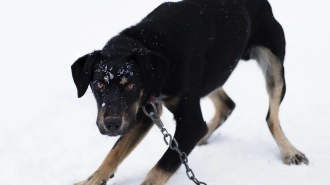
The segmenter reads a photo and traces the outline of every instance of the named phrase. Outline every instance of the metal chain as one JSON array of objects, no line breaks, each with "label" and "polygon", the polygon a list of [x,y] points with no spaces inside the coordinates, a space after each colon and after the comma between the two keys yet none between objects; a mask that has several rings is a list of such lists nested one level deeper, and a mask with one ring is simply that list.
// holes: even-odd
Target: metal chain
[{"label": "metal chain", "polygon": [[153,122],[157,125],[164,137],[164,143],[165,141],[166,145],[169,145],[169,148],[176,151],[179,155],[179,157],[181,161],[184,165],[186,169],[186,173],[189,179],[193,181],[196,185],[207,185],[207,184],[198,180],[195,176],[191,168],[189,167],[188,162],[188,158],[186,153],[181,151],[179,148],[178,142],[176,140],[166,129],[163,124],[160,118],[157,114],[157,109],[155,105],[151,102],[150,104],[151,104],[154,110],[154,112],[152,112],[148,113],[145,108],[146,107],[142,107],[143,112],[149,117],[151,118]]}]

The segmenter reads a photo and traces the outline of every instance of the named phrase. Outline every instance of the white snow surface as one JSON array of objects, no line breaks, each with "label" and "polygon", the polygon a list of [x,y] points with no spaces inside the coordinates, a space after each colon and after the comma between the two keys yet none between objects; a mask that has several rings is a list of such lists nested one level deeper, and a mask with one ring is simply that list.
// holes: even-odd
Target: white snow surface
[{"label": "white snow surface", "polygon": [[[142,0],[100,1],[73,0],[43,1],[39,0],[21,1],[2,1],[0,8],[0,50],[1,54],[0,81],[1,90],[0,103],[0,185],[69,185],[85,179],[96,170],[118,138],[101,136],[95,123],[97,110],[94,98],[90,90],[79,100],[72,78],[70,66],[78,58],[96,49],[101,49],[108,40],[123,29],[138,22],[164,0]],[[268,98],[262,73],[255,61],[239,63],[224,88],[237,105],[230,118],[212,136],[207,145],[195,148],[189,157],[189,164],[198,179],[213,185],[330,185],[330,98],[330,71],[329,53],[330,49],[330,4],[328,0],[270,0],[276,18],[284,27],[287,43],[287,53],[285,61],[287,92],[280,110],[280,117],[282,128],[291,142],[309,158],[310,165],[288,166],[282,163],[279,149],[271,135],[265,121],[268,108]],[[147,173],[167,149],[159,129],[154,126],[148,135],[122,164],[116,173],[114,178],[108,181],[107,185],[133,185],[140,184]],[[182,166],[168,181],[168,185],[185,185],[194,184],[187,179],[185,171]],[[200,101],[206,122],[212,118],[214,111],[212,103],[207,97]],[[165,110],[162,119],[167,129],[173,134],[175,125],[171,114]]]}]

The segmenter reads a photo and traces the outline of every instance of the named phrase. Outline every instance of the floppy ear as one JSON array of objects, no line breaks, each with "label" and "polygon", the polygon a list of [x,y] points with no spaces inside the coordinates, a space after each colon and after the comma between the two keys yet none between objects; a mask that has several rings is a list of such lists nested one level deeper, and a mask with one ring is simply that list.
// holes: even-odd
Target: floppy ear
[{"label": "floppy ear", "polygon": [[136,57],[138,63],[140,67],[140,69],[142,76],[143,83],[147,91],[151,93],[152,95],[156,97],[160,96],[161,89],[164,84],[167,77],[168,69],[169,62],[163,57],[159,54],[155,52],[151,51],[146,51],[145,54],[140,54],[143,52],[139,52]]},{"label": "floppy ear", "polygon": [[91,74],[92,65],[95,60],[99,55],[101,51],[94,51],[93,53],[87,54],[81,57],[76,61],[72,64],[71,69],[74,82],[77,88],[78,94],[78,98],[82,97],[85,93],[87,91],[91,76],[92,72]]}]

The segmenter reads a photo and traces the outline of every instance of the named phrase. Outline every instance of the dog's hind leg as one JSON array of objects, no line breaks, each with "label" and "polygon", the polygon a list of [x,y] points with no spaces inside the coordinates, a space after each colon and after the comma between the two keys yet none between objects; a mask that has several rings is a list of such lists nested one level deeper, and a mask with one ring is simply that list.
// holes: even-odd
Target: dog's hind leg
[{"label": "dog's hind leg", "polygon": [[284,68],[283,63],[267,48],[262,46],[258,46],[253,49],[251,54],[252,58],[256,59],[262,70],[266,79],[267,91],[268,91],[270,104],[268,114],[266,120],[268,124],[269,128],[279,147],[282,155],[282,159],[285,164],[298,164],[303,163],[308,164],[309,162],[303,153],[297,150],[289,141],[284,135],[280,125],[278,116],[280,104],[283,98],[285,93],[285,89]]},{"label": "dog's hind leg", "polygon": [[[87,180],[74,184],[76,185],[106,185],[109,178],[113,177],[115,172],[120,164],[140,142],[149,131],[153,124],[150,118],[145,116],[142,110],[139,115],[141,118],[135,127],[129,132],[125,135],[120,137],[98,169],[98,170],[93,173]],[[162,107],[159,103],[157,107],[159,116],[161,113]]]},{"label": "dog's hind leg", "polygon": [[215,109],[215,114],[213,118],[208,125],[208,133],[199,141],[198,145],[202,145],[207,143],[207,141],[213,132],[219,127],[223,124],[230,115],[234,109],[235,108],[235,104],[230,98],[224,91],[222,88],[218,88],[211,93],[210,92],[209,97],[212,101],[214,105]]}]

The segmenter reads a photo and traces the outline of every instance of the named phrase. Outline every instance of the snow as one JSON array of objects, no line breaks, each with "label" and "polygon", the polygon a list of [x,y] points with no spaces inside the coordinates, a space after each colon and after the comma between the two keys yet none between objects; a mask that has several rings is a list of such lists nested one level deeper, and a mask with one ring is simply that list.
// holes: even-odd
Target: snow
[{"label": "snow", "polygon": [[114,77],[114,75],[110,72],[109,71],[110,79],[113,79]]},{"label": "snow", "polygon": [[[69,185],[85,179],[97,169],[117,138],[102,136],[95,125],[97,110],[90,88],[83,98],[79,99],[71,75],[70,66],[78,58],[94,50],[101,49],[108,40],[123,29],[136,23],[163,1],[159,0],[86,1],[82,0],[62,1],[50,1],[33,0],[29,1],[7,1],[0,6],[0,49],[1,53],[0,82],[1,90],[0,103],[0,185],[59,185]],[[268,98],[262,73],[255,61],[240,62],[224,88],[237,105],[232,115],[223,126],[218,129],[210,139],[208,145],[197,147],[189,157],[189,164],[198,179],[212,185],[239,185],[243,184],[264,185],[326,185],[330,184],[330,133],[330,99],[329,74],[330,24],[329,0],[308,1],[304,0],[270,0],[275,16],[284,27],[287,41],[286,70],[287,92],[280,111],[281,126],[289,140],[310,159],[310,165],[290,166],[282,164],[279,150],[267,127],[265,120],[268,107]],[[119,168],[114,178],[108,181],[107,185],[135,185],[141,183],[147,173],[167,149],[158,128],[154,126],[148,135]],[[166,184],[194,184],[186,178],[185,170],[182,166]],[[206,98],[201,101],[205,120],[210,120],[214,112],[211,102]],[[174,122],[172,116],[168,111],[164,111],[162,119],[168,131],[174,133]]]}]

